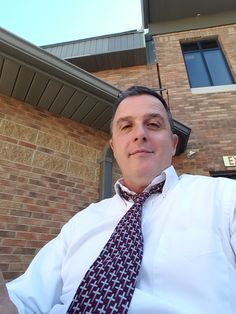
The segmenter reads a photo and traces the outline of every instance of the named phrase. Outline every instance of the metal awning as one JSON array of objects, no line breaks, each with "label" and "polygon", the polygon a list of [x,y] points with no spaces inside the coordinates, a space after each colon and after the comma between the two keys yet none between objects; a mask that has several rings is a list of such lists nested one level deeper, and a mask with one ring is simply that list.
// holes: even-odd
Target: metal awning
[{"label": "metal awning", "polygon": [[146,64],[146,45],[144,32],[140,32],[136,31],[131,31],[114,34],[66,42],[43,46],[41,48],[62,59],[66,60],[87,71],[94,72],[108,69],[126,67]]}]

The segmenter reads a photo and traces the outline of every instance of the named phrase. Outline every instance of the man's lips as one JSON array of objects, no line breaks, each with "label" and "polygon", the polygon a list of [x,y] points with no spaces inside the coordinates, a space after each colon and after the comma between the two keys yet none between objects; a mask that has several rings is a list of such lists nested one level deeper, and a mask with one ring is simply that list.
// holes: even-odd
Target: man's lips
[{"label": "man's lips", "polygon": [[139,149],[135,150],[130,153],[129,152],[129,156],[135,155],[138,154],[146,154],[153,153],[153,151],[152,150],[142,149]]}]

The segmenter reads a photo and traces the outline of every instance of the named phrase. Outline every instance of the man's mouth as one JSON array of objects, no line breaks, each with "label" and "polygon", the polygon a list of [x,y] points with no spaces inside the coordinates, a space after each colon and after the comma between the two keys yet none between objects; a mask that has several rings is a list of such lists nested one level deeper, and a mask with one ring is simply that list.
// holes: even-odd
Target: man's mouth
[{"label": "man's mouth", "polygon": [[138,154],[148,154],[153,153],[153,151],[145,149],[138,149],[136,150],[135,150],[128,154],[130,155],[128,156],[132,156]]}]

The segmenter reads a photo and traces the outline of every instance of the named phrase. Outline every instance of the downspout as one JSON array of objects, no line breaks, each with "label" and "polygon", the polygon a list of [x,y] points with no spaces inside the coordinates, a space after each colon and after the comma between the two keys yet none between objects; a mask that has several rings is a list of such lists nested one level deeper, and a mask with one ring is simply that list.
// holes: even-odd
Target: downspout
[{"label": "downspout", "polygon": [[100,187],[100,199],[103,199],[108,198],[112,196],[112,172],[113,158],[113,154],[109,144],[106,144],[105,148],[104,149],[103,158],[101,162],[101,168]]},{"label": "downspout", "polygon": [[[163,91],[166,91],[167,102],[168,106],[170,105],[169,102],[169,96],[168,89],[162,87],[162,85],[160,71],[159,63],[156,60],[156,64],[157,74],[158,80],[160,91],[161,96],[164,97],[163,95]],[[155,51],[156,53],[156,48]]]},{"label": "downspout", "polygon": [[145,34],[146,47],[147,57],[147,64],[151,64],[156,65],[157,76],[159,87],[158,89],[162,97],[163,95],[163,91],[161,79],[159,64],[157,60],[157,51],[153,38],[151,34],[147,33],[148,34]]},{"label": "downspout", "polygon": [[[159,63],[157,61],[156,64],[157,74],[158,80],[160,91],[161,96],[163,97],[162,86],[161,78],[160,73]],[[156,50],[155,48],[155,52],[156,54]]]}]

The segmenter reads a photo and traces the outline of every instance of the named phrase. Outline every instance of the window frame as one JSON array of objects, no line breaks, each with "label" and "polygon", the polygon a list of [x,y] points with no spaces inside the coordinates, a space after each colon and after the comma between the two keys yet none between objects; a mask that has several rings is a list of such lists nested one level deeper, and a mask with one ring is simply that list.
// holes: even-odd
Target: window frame
[{"label": "window frame", "polygon": [[[222,49],[218,39],[216,38],[204,38],[196,40],[180,41],[180,44],[183,57],[186,70],[188,78],[190,88],[192,89],[197,88],[205,88],[228,85],[234,85],[235,81],[232,73],[224,53]],[[211,74],[205,57],[204,54],[205,51],[220,51],[225,68],[229,75],[230,80],[231,78],[231,83],[217,85],[213,83],[212,75]],[[190,79],[189,69],[187,65],[187,63],[185,57],[188,53],[194,53],[192,52],[197,52],[200,54],[203,65],[207,75],[207,77],[211,85],[196,86],[192,86]],[[213,41],[216,43],[216,47],[212,48],[202,48],[202,43],[206,42],[207,41]],[[192,43],[197,45],[198,49],[198,50],[195,49],[187,51],[184,51],[184,44],[189,44],[187,43],[191,44]]]}]

